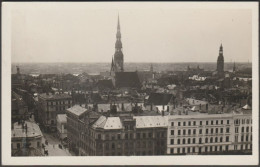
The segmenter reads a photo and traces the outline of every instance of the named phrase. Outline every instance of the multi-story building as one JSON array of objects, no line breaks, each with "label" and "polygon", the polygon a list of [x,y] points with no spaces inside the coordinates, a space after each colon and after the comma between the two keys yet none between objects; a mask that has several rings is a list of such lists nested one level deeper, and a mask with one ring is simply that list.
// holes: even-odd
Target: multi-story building
[{"label": "multi-story building", "polygon": [[12,156],[41,156],[43,155],[42,144],[42,140],[43,136],[41,131],[38,125],[35,123],[27,121],[23,121],[21,122],[17,122],[13,124],[12,125],[12,135],[11,140]]},{"label": "multi-story building", "polygon": [[126,155],[162,155],[166,154],[167,128],[167,118],[164,116],[138,116],[134,117],[130,115],[129,116],[119,117],[120,116],[112,117],[100,116],[98,120],[94,122],[94,124],[85,127],[85,131],[81,133],[80,139],[82,139],[79,145],[80,149],[79,155],[101,156]]},{"label": "multi-story building", "polygon": [[67,138],[67,118],[66,114],[58,114],[57,117],[57,133],[60,139],[63,140]]},{"label": "multi-story building", "polygon": [[245,112],[245,110],[241,111],[234,110],[228,113],[212,114],[205,113],[195,112],[186,111],[189,113],[184,115],[170,115],[168,125],[167,154],[223,154],[223,152],[234,154],[237,152],[233,150],[252,150],[252,131],[251,127],[252,121],[252,114],[249,110]]},{"label": "multi-story building", "polygon": [[252,150],[252,110],[248,105],[247,105],[242,108],[238,110],[238,113],[234,115],[234,150],[244,150],[244,151],[248,150]]},{"label": "multi-story building", "polygon": [[38,99],[38,115],[40,123],[43,125],[46,130],[56,131],[56,128],[57,122],[56,118],[58,114],[65,114],[65,111],[66,109],[71,107],[72,105],[72,99],[70,95],[66,94],[50,94],[42,93],[44,94],[39,94]]}]

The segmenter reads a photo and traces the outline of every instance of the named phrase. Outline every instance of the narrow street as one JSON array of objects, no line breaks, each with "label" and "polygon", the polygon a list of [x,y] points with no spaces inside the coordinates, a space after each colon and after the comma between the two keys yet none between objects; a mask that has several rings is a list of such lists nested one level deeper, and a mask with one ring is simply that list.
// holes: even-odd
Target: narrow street
[{"label": "narrow street", "polygon": [[[45,146],[45,150],[48,150],[48,156],[71,156],[74,155],[67,150],[69,149],[62,146],[62,148],[59,147],[60,142],[61,143],[58,138],[57,138],[53,136],[56,133],[43,133],[44,139],[43,137],[43,142]],[[46,139],[48,141],[48,145],[45,144]]]}]

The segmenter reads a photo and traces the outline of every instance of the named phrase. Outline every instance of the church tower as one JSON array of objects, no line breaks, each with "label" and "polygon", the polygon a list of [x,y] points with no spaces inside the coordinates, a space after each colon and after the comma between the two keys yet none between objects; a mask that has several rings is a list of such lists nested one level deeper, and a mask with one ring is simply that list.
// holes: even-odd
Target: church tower
[{"label": "church tower", "polygon": [[120,30],[120,26],[119,15],[118,16],[118,21],[116,37],[115,49],[114,58],[112,60],[111,69],[111,73],[114,72],[123,72],[124,70],[124,56],[122,50],[121,34]]},{"label": "church tower", "polygon": [[217,61],[217,72],[220,74],[224,73],[224,61],[223,50],[222,43],[219,50],[219,55]]}]

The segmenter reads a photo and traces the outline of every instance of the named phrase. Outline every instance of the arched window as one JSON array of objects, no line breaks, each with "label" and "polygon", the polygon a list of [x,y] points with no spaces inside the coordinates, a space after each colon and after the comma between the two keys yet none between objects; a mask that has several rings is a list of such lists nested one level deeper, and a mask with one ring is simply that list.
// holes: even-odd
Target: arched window
[{"label": "arched window", "polygon": [[213,137],[210,138],[210,143],[213,143]]},{"label": "arched window", "polygon": [[215,142],[218,142],[218,137],[215,137]]},{"label": "arched window", "polygon": [[194,137],[193,139],[193,143],[196,143],[196,139]]},{"label": "arched window", "polygon": [[220,142],[224,141],[223,140],[222,136],[221,138],[220,136]]},{"label": "arched window", "polygon": [[188,144],[190,144],[190,138],[188,138]]},{"label": "arched window", "polygon": [[244,132],[244,127],[242,127],[241,131]]},{"label": "arched window", "polygon": [[208,138],[206,136],[205,141],[205,143],[208,143]]},{"label": "arched window", "polygon": [[183,144],[185,144],[185,139],[183,139]]},{"label": "arched window", "polygon": [[178,144],[180,144],[180,139],[178,139]]},{"label": "arched window", "polygon": [[203,143],[202,142],[202,138],[199,138],[199,144]]}]

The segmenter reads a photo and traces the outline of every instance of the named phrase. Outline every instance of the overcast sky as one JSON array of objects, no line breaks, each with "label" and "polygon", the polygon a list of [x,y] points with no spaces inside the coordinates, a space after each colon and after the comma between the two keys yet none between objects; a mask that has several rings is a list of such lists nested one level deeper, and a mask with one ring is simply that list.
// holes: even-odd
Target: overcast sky
[{"label": "overcast sky", "polygon": [[206,9],[205,7],[195,8],[191,8],[187,5],[181,6],[174,3],[139,3],[138,7],[136,3],[37,3],[22,3],[13,8],[12,17],[12,62],[110,62],[115,49],[117,18],[119,12],[123,47],[124,58],[125,62],[216,62],[220,44],[223,43],[225,61],[228,62],[232,61],[243,62],[251,61],[252,51],[252,31],[251,10],[239,9],[229,9],[215,6],[214,8]]}]

